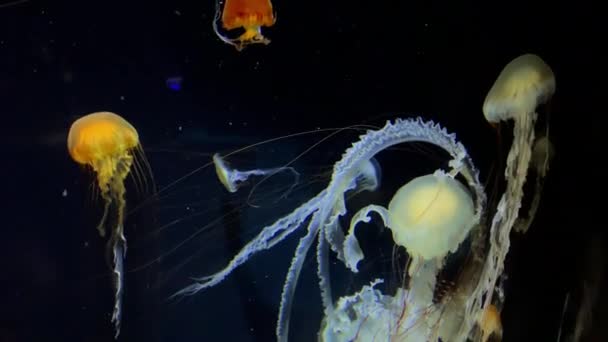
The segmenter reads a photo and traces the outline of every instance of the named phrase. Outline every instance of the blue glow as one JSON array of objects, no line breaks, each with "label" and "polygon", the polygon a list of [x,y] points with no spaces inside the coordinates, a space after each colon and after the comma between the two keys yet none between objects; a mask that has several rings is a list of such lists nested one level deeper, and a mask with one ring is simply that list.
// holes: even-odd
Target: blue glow
[{"label": "blue glow", "polygon": [[170,90],[175,91],[180,91],[182,87],[182,84],[183,78],[179,76],[175,77],[171,77],[166,80],[166,85]]}]

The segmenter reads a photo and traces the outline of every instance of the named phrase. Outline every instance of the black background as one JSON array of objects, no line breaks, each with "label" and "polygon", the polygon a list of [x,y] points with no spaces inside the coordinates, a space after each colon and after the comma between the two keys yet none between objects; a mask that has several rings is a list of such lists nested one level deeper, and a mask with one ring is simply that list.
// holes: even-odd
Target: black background
[{"label": "black background", "polygon": [[[480,107],[487,91],[504,65],[518,55],[529,52],[538,54],[554,69],[558,87],[552,107],[551,130],[557,152],[537,224],[525,239],[519,239],[509,256],[508,302],[503,312],[506,341],[555,340],[565,294],[578,284],[586,241],[604,233],[601,218],[603,182],[599,167],[605,159],[600,120],[606,111],[601,100],[601,78],[606,76],[600,53],[601,34],[592,9],[578,4],[526,2],[350,1],[275,1],[277,25],[264,31],[273,41],[269,46],[254,46],[239,52],[215,38],[211,25],[215,9],[214,1],[106,1],[30,1],[0,9],[0,82],[3,156],[0,173],[4,182],[2,194],[3,246],[0,250],[3,298],[0,311],[0,341],[111,341],[112,332],[109,317],[111,295],[109,279],[90,277],[104,271],[103,247],[92,228],[81,226],[88,212],[81,207],[87,194],[80,169],[70,160],[65,148],[65,135],[75,117],[105,109],[120,113],[138,128],[144,146],[170,146],[176,127],[203,127],[217,136],[270,137],[321,127],[337,127],[369,121],[377,125],[392,117],[417,115],[436,120],[457,133],[475,159],[490,160],[495,149],[494,133],[483,119]],[[232,327],[207,320],[216,311],[235,310],[217,296],[197,305],[211,314],[206,318],[170,316],[173,322],[182,320],[199,332],[182,331],[174,322],[162,326],[160,317],[125,322],[122,340],[221,340],[228,339],[265,341],[273,337],[277,306],[260,310],[250,322]],[[172,92],[166,85],[167,78],[183,77],[182,90]],[[152,167],[164,184],[162,158]],[[64,189],[71,190],[67,198],[60,196]],[[321,306],[317,297],[308,305]],[[89,278],[87,287],[77,280]],[[204,145],[196,148],[209,153]]]}]

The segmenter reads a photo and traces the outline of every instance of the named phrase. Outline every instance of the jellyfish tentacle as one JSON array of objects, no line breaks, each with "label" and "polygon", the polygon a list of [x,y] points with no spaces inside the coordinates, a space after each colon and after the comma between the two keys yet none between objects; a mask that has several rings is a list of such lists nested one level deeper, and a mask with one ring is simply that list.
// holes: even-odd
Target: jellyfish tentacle
[{"label": "jellyfish tentacle", "polygon": [[[477,199],[476,212],[476,219],[480,217],[485,206],[485,193],[479,179],[479,175],[468,155],[464,146],[456,140],[455,134],[449,134],[446,129],[431,121],[425,122],[420,118],[414,119],[397,119],[394,123],[388,122],[382,129],[375,131],[369,131],[364,135],[345,152],[342,159],[335,164],[331,182],[327,189],[329,194],[343,194],[339,191],[344,178],[348,179],[356,168],[360,160],[368,160],[376,154],[386,148],[400,143],[413,142],[424,142],[432,144],[446,150],[454,159],[449,163],[455,169],[459,170],[475,193]],[[340,260],[344,260],[343,249],[343,240],[339,240],[340,235],[335,227],[328,227],[325,233],[332,250],[337,253]],[[328,222],[332,222],[340,216],[344,215],[346,211],[341,199],[339,199],[340,210],[331,215]],[[327,210],[327,206],[323,206],[324,210]]]},{"label": "jellyfish tentacle", "polygon": [[320,222],[319,212],[318,211],[313,214],[308,226],[308,231],[306,235],[300,239],[286,277],[282,292],[276,331],[277,340],[280,342],[287,342],[288,339],[289,325],[294,294],[298,279],[307,254],[315,238],[319,234]]},{"label": "jellyfish tentacle", "polygon": [[124,291],[124,261],[127,249],[127,242],[125,237],[122,233],[123,229],[121,224],[116,230],[121,232],[114,240],[112,249],[114,265],[112,274],[113,276],[115,301],[112,314],[111,321],[115,326],[115,339],[117,339],[120,333],[122,318],[122,311]]},{"label": "jellyfish tentacle", "polygon": [[535,170],[535,185],[533,198],[527,216],[525,217],[518,218],[516,223],[513,229],[517,232],[526,233],[535,217],[540,204],[541,195],[543,191],[546,174],[549,168],[549,164],[554,154],[553,147],[546,135],[536,140],[532,152],[531,162],[534,170]]},{"label": "jellyfish tentacle", "polygon": [[124,184],[124,180],[127,176],[134,159],[129,155],[120,158],[117,164],[116,176],[110,184],[116,205],[116,217],[117,223],[115,229],[112,230],[112,235],[109,241],[111,245],[114,266],[112,274],[113,278],[115,301],[111,321],[115,327],[115,338],[119,337],[122,320],[122,311],[124,291],[124,261],[127,251],[127,241],[124,232],[124,220],[126,204],[125,196],[126,190]]},{"label": "jellyfish tentacle", "polygon": [[475,324],[473,317],[478,317],[481,311],[486,309],[492,303],[497,281],[504,268],[504,262],[510,246],[510,233],[516,224],[523,195],[523,189],[530,163],[535,133],[534,130],[538,115],[536,109],[540,104],[548,102],[555,91],[556,85],[554,74],[550,67],[538,56],[531,54],[525,54],[514,59],[504,67],[487,95],[482,108],[487,121],[495,123],[510,120],[514,120],[513,141],[507,157],[505,173],[507,184],[505,191],[501,197],[490,227],[490,247],[481,270],[480,279],[476,286],[471,292],[465,307],[466,319],[459,332],[458,339],[464,339]]},{"label": "jellyfish tentacle", "polygon": [[358,273],[357,263],[365,257],[361,249],[355,234],[355,230],[357,223],[362,222],[369,223],[371,219],[369,215],[373,212],[379,214],[383,221],[385,226],[390,227],[389,218],[389,213],[387,209],[381,206],[372,204],[360,209],[351,219],[349,231],[344,244],[344,253],[346,266],[354,273]]},{"label": "jellyfish tentacle", "polygon": [[328,243],[324,236],[319,235],[316,256],[318,265],[317,270],[317,276],[318,276],[322,302],[324,310],[324,315],[326,316],[334,310],[331,287],[329,282],[330,278],[329,273],[329,256],[328,258],[329,248]]},{"label": "jellyfish tentacle", "polygon": [[[405,142],[427,142],[445,149],[453,158],[450,164],[454,173],[444,177],[452,177],[459,173],[464,176],[469,186],[475,194],[474,220],[479,219],[485,204],[485,195],[479,179],[479,175],[462,144],[457,141],[455,136],[433,122],[424,122],[421,118],[390,121],[382,128],[376,131],[368,131],[344,153],[341,159],[335,163],[331,180],[327,188],[286,216],[263,228],[261,232],[238,252],[225,268],[207,277],[196,279],[194,283],[179,291],[172,296],[193,294],[201,290],[217,284],[227,277],[232,271],[260,251],[270,248],[281,241],[309,220],[307,234],[300,241],[287,275],[283,290],[276,333],[279,341],[287,339],[291,306],[301,268],[307,253],[315,238],[319,236],[319,245],[317,249],[317,260],[327,258],[328,246],[337,253],[340,260],[345,261],[344,234],[338,222],[339,217],[346,213],[345,194],[350,190],[375,188],[377,184],[367,163],[379,152],[391,146]],[[320,262],[317,271],[325,313],[332,313],[330,279],[326,262]],[[228,180],[226,168],[221,167],[218,175]]]},{"label": "jellyfish tentacle", "polygon": [[252,240],[243,247],[232,259],[225,268],[211,275],[194,279],[194,283],[173,294],[171,298],[184,295],[191,295],[206,288],[211,287],[219,283],[235,269],[259,252],[271,248],[293,232],[316,211],[320,201],[326,192],[322,192],[299,207],[287,216],[278,220],[274,223],[263,228],[261,232]]}]

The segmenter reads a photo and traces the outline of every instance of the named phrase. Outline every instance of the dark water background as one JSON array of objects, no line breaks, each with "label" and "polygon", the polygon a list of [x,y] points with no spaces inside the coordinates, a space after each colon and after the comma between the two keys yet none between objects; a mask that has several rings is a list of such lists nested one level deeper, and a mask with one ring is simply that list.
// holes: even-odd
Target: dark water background
[{"label": "dark water background", "polygon": [[[90,200],[90,177],[68,157],[64,141],[71,122],[81,115],[106,109],[121,114],[138,129],[159,189],[210,160],[210,153],[230,150],[264,139],[307,130],[365,123],[381,125],[389,118],[418,116],[439,121],[459,136],[487,178],[496,150],[494,134],[482,117],[481,103],[503,65],[522,53],[537,53],[554,69],[558,88],[551,110],[551,132],[557,152],[537,221],[525,239],[516,239],[507,264],[509,276],[503,319],[506,341],[553,341],[556,337],[565,295],[580,284],[587,242],[603,236],[601,189],[600,165],[606,159],[600,138],[605,107],[600,106],[602,66],[593,9],[557,3],[519,2],[499,3],[412,1],[274,1],[279,21],[265,33],[273,40],[269,46],[254,46],[239,53],[218,40],[210,27],[216,5],[211,1],[30,1],[0,9],[0,79],[3,161],[1,165],[3,240],[0,256],[3,301],[0,305],[0,341],[112,341],[110,320],[112,293],[104,259],[104,243],[95,230],[101,203]],[[258,224],[267,222],[320,189],[313,184],[258,215],[242,205],[244,198],[227,196],[218,185],[211,170],[205,170],[173,187],[166,198],[149,204],[127,219],[127,236],[134,245],[127,258],[127,269],[132,269],[165,252],[210,221],[232,211],[167,259],[128,275],[122,341],[273,341],[281,287],[298,237],[291,238],[242,267],[222,285],[179,302],[165,302],[167,296],[194,277],[216,270],[257,231]],[[291,339],[312,342],[319,325],[321,307],[313,258],[305,266],[296,294]],[[255,166],[278,166],[320,138],[309,136],[258,149],[241,159]],[[339,137],[296,165],[312,175],[332,163],[356,136],[350,133]],[[402,158],[381,166],[387,175],[424,172],[425,168]],[[184,220],[156,236],[154,230],[176,218],[207,210],[191,220]],[[166,82],[171,78],[182,78],[180,90]],[[289,185],[289,176],[276,182]]]}]

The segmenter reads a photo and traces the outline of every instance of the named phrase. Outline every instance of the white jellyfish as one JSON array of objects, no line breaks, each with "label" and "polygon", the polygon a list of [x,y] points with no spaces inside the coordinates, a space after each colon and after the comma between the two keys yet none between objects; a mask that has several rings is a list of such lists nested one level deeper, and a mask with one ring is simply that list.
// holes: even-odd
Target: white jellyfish
[{"label": "white jellyfish", "polygon": [[[510,232],[519,225],[527,227],[537,208],[534,204],[527,219],[519,218],[524,184],[531,165],[539,180],[545,177],[552,149],[540,139],[536,142],[538,157],[533,157],[534,129],[537,118],[536,107],[550,98],[555,90],[555,82],[552,71],[537,55],[522,55],[507,65],[488,94],[482,109],[487,120],[494,123],[512,118],[514,139],[507,159],[505,174],[507,186],[494,213],[486,212],[486,196],[477,171],[464,146],[437,124],[419,119],[398,119],[378,129],[370,130],[348,148],[334,165],[331,180],[327,187],[288,214],[261,229],[260,233],[245,245],[224,268],[213,274],[201,278],[173,295],[190,295],[220,283],[237,268],[259,252],[273,247],[298,229],[307,229],[297,246],[283,286],[276,330],[277,340],[288,340],[291,309],[299,276],[307,254],[317,238],[316,253],[318,275],[324,316],[319,333],[319,340],[326,341],[383,340],[397,338],[404,341],[436,340],[463,341],[472,336],[485,341],[492,334],[501,336],[500,310],[504,296],[499,277],[503,274],[504,263],[510,244]],[[371,221],[370,212],[378,213],[385,226],[391,230],[395,245],[405,248],[410,258],[407,270],[408,282],[393,295],[384,294],[375,287],[385,279],[379,278],[352,295],[333,299],[330,283],[329,260],[330,250],[351,272],[358,273],[357,265],[365,256],[355,235],[357,223]],[[372,203],[358,211],[352,218],[346,236],[339,219],[346,214],[346,194],[367,190],[374,191],[379,185],[379,169],[374,159],[376,154],[394,145],[409,142],[424,142],[440,147],[450,154],[449,170],[440,169],[407,182],[396,192],[387,207]],[[433,296],[438,274],[444,268],[447,256],[459,249],[467,238],[470,242],[471,257],[462,266],[459,284],[449,296],[435,303]],[[282,170],[296,171],[286,166],[273,169],[242,171],[230,168],[221,156],[215,155],[214,162],[218,177],[227,190],[233,192],[238,190],[238,184],[253,176],[267,176]],[[484,225],[485,217],[491,217],[491,225]],[[541,183],[536,193],[540,196]]]},{"label": "white jellyfish", "polygon": [[[432,122],[425,122],[419,118],[414,120],[398,120],[386,124],[381,130],[369,131],[348,149],[334,167],[330,183],[325,189],[289,214],[266,227],[235,256],[224,269],[212,275],[198,279],[195,283],[179,291],[176,295],[191,294],[219,283],[236,268],[260,251],[271,248],[301,226],[307,223],[307,233],[299,242],[284,285],[277,327],[277,338],[282,341],[287,339],[291,306],[297,281],[306,255],[314,241],[315,237],[319,236],[317,248],[318,273],[325,312],[327,316],[334,311],[334,305],[329,284],[330,278],[327,262],[328,247],[337,254],[339,259],[347,263],[351,263],[352,247],[351,243],[345,244],[345,237],[337,219],[346,213],[345,198],[346,193],[351,191],[374,190],[378,184],[377,169],[371,161],[375,154],[393,145],[408,142],[426,142],[440,147],[447,151],[452,157],[450,174],[437,173],[429,179],[423,179],[425,183],[435,180],[439,189],[447,191],[445,197],[456,196],[459,200],[465,198],[462,203],[458,200],[458,205],[471,210],[470,214],[454,215],[463,223],[449,231],[461,239],[479,219],[485,200],[483,189],[478,179],[478,174],[463,145],[457,142],[454,136]],[[466,180],[476,199],[475,211],[473,212],[470,198],[459,185],[455,185],[453,177],[460,173]],[[448,245],[441,245],[430,252],[434,257],[439,257],[455,247],[452,241],[446,241]],[[217,163],[220,179],[231,172],[224,164]],[[423,257],[428,257],[427,252],[420,247],[428,235],[418,240],[418,249]],[[437,269],[433,268],[428,272],[434,276]],[[403,195],[397,195],[396,199],[402,199]],[[258,172],[247,173],[253,176]],[[447,209],[439,205],[439,209]]]},{"label": "white jellyfish", "polygon": [[400,341],[411,341],[448,339],[462,320],[455,316],[456,312],[448,305],[438,304],[444,308],[434,311],[433,294],[436,284],[437,273],[441,268],[447,254],[455,251],[468,235],[472,227],[479,222],[479,215],[483,207],[483,198],[475,205],[470,191],[450,175],[438,169],[434,174],[418,177],[410,181],[396,192],[389,204],[388,209],[378,205],[368,205],[353,216],[345,245],[346,264],[353,272],[357,272],[357,262],[364,258],[354,233],[354,228],[358,222],[369,222],[371,211],[378,213],[386,226],[392,230],[393,239],[396,244],[405,248],[411,257],[408,272],[411,278],[408,290],[399,288],[395,296],[384,295],[373,287],[382,280],[377,280],[353,296],[341,298],[333,312],[329,312],[324,321],[319,335],[321,341],[348,341],[387,340],[398,336]]},{"label": "white jellyfish", "polygon": [[[487,95],[483,107],[483,113],[488,121],[493,122],[512,119],[514,121],[513,142],[507,158],[505,173],[507,188],[500,200],[491,224],[489,238],[491,243],[479,283],[467,304],[468,317],[476,316],[471,312],[487,307],[492,301],[494,287],[504,267],[504,262],[510,246],[510,233],[518,217],[523,195],[523,189],[530,162],[535,133],[534,128],[537,118],[536,108],[549,100],[555,91],[556,85],[554,75],[550,67],[539,57],[533,54],[526,54],[516,58],[505,66]],[[468,326],[474,323],[468,320]]]}]

